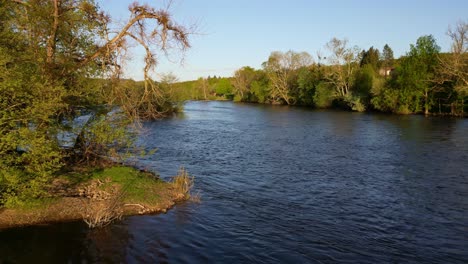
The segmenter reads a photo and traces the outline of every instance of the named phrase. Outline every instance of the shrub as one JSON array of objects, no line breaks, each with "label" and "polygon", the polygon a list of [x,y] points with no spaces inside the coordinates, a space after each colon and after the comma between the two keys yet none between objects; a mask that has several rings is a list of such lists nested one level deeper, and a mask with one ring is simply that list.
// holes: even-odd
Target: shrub
[{"label": "shrub", "polygon": [[180,168],[177,175],[173,179],[173,183],[175,187],[179,192],[183,194],[186,199],[190,198],[191,193],[190,192],[193,187],[194,183],[194,176],[190,176],[187,171],[184,167],[180,167]]}]

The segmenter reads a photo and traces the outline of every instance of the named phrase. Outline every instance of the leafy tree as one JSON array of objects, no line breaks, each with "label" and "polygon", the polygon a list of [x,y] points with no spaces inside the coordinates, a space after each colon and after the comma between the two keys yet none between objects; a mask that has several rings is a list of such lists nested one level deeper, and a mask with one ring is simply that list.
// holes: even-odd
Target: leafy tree
[{"label": "leafy tree", "polygon": [[246,66],[239,69],[234,73],[234,78],[232,83],[233,85],[233,92],[235,96],[234,99],[236,101],[248,101],[249,99],[249,94],[251,89],[251,85],[255,78],[255,70],[250,67]]},{"label": "leafy tree", "polygon": [[321,108],[327,108],[331,106],[335,96],[334,95],[334,88],[330,86],[331,85],[327,82],[321,82],[316,86],[316,91],[314,95],[314,102],[316,107]]},{"label": "leafy tree", "polygon": [[215,86],[215,91],[217,95],[221,95],[225,96],[232,93],[232,86],[231,81],[227,78],[217,78],[217,82]]},{"label": "leafy tree", "polygon": [[384,67],[386,69],[393,67],[394,61],[394,56],[393,51],[388,44],[385,44],[381,55],[382,67]]},{"label": "leafy tree", "polygon": [[436,43],[436,41],[432,35],[428,35],[418,38],[416,45],[411,44],[406,58],[404,59],[398,72],[398,83],[401,93],[401,98],[405,105],[411,106],[411,110],[416,112],[420,110],[420,101],[422,98],[424,105],[424,113],[429,114],[431,103],[431,94],[436,87],[434,84],[434,80],[436,69],[438,65],[438,60],[437,58],[440,48]]},{"label": "leafy tree", "polygon": [[353,89],[353,95],[359,97],[362,104],[368,105],[370,101],[371,91],[378,77],[376,74],[375,69],[372,64],[365,64],[356,74],[356,80]]},{"label": "leafy tree", "polygon": [[313,106],[314,104],[314,98],[316,91],[317,87],[323,78],[323,74],[320,65],[313,65],[313,66],[301,68],[298,73],[298,80],[297,78],[299,92],[298,95],[298,100],[299,104]]},{"label": "leafy tree", "polygon": [[[142,117],[151,118],[160,116],[172,108],[172,104],[167,101],[167,97],[156,83],[149,78],[149,72],[155,67],[157,51],[167,52],[170,47],[189,48],[188,30],[174,22],[166,9],[157,10],[147,5],[133,4],[129,7],[130,17],[126,24],[115,31],[111,31],[111,21],[93,0],[53,0],[49,1],[29,0],[0,1],[0,95],[0,197],[4,203],[9,203],[40,195],[44,184],[67,162],[89,161],[115,153],[123,145],[127,146],[130,134],[125,132],[126,124],[134,118]],[[140,89],[129,89],[128,84],[117,79],[121,74],[125,51],[135,44],[142,46],[146,52],[144,73],[145,81]],[[90,112],[94,113],[81,131],[74,131],[70,124],[79,116]],[[73,151],[66,151],[61,142],[64,133],[78,135]],[[116,105],[121,106],[122,114],[115,110]],[[126,118],[118,117],[125,112]]]},{"label": "leafy tree", "polygon": [[378,71],[380,67],[380,54],[379,50],[374,48],[375,47],[370,47],[367,51],[363,51],[362,53],[362,57],[360,63],[360,67],[362,67],[365,65],[371,65],[375,72],[379,72]]},{"label": "leafy tree", "polygon": [[289,51],[285,53],[277,51],[271,53],[267,61],[263,63],[264,69],[268,76],[270,83],[270,96],[275,103],[281,103],[282,101],[288,105],[297,103],[297,99],[291,86],[294,82],[290,81],[295,77],[296,71],[303,67],[308,66],[312,64],[312,57],[306,52],[302,52],[298,53],[293,51]]}]

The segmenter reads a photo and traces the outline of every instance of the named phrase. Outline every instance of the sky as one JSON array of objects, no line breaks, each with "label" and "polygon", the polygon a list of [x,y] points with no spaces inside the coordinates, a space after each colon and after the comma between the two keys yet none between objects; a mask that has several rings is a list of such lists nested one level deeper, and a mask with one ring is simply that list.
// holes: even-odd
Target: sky
[{"label": "sky", "polygon": [[[247,65],[259,70],[272,51],[305,51],[316,58],[317,52],[327,55],[326,43],[334,37],[341,39],[348,38],[349,44],[366,50],[372,46],[381,50],[386,43],[393,49],[395,57],[403,56],[420,36],[431,34],[435,37],[442,51],[449,51],[451,40],[446,34],[448,27],[461,20],[468,21],[468,0],[398,0],[386,1],[364,0],[222,0],[173,0],[169,11],[176,22],[185,26],[196,25],[196,34],[191,35],[191,48],[181,56],[180,52],[174,50],[167,59],[163,54],[159,54],[159,63],[151,77],[157,80],[164,74],[172,73],[181,81],[191,80],[215,75],[225,77],[233,76],[235,70]],[[128,6],[135,0],[98,0],[101,8],[109,14],[115,22],[125,22],[129,15]],[[143,79],[143,64],[144,50],[136,48],[131,54],[132,60],[127,63],[125,77],[137,80]],[[164,8],[169,1],[154,0],[141,2],[159,8]]]}]

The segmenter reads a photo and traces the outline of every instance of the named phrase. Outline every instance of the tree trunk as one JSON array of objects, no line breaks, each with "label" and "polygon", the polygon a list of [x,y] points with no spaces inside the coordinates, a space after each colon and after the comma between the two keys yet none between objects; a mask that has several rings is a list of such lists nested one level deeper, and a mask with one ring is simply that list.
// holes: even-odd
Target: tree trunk
[{"label": "tree trunk", "polygon": [[461,99],[462,103],[461,116],[464,117],[464,98]]},{"label": "tree trunk", "polygon": [[425,99],[425,107],[424,105],[425,111],[425,115],[429,115],[429,108],[428,95],[428,91],[426,90],[424,95]]},{"label": "tree trunk", "polygon": [[204,96],[204,100],[207,100],[206,89],[206,85],[207,87],[206,82],[207,81],[203,80],[203,88]]},{"label": "tree trunk", "polygon": [[47,67],[49,67],[54,63],[56,47],[56,43],[57,33],[59,25],[59,7],[60,3],[58,3],[62,0],[54,0],[53,3],[54,5],[53,22],[50,34],[47,41],[46,52],[47,58],[46,56],[46,61]]},{"label": "tree trunk", "polygon": [[441,108],[440,97],[438,100],[439,112],[440,115],[441,113]]}]

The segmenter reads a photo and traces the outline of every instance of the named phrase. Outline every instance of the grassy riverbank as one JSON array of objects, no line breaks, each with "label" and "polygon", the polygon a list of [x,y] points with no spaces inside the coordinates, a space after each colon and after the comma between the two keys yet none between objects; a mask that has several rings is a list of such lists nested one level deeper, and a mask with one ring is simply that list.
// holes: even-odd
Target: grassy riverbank
[{"label": "grassy riverbank", "polygon": [[85,170],[69,172],[57,177],[48,187],[48,197],[32,200],[18,208],[0,208],[0,228],[42,224],[78,220],[83,220],[91,227],[98,227],[109,223],[125,215],[148,214],[152,213],[165,212],[177,202],[187,200],[190,196],[189,191],[194,181],[184,169],[180,169],[178,175],[170,182],[163,181],[151,173],[139,171],[133,168],[121,166],[117,166],[95,170]]}]

